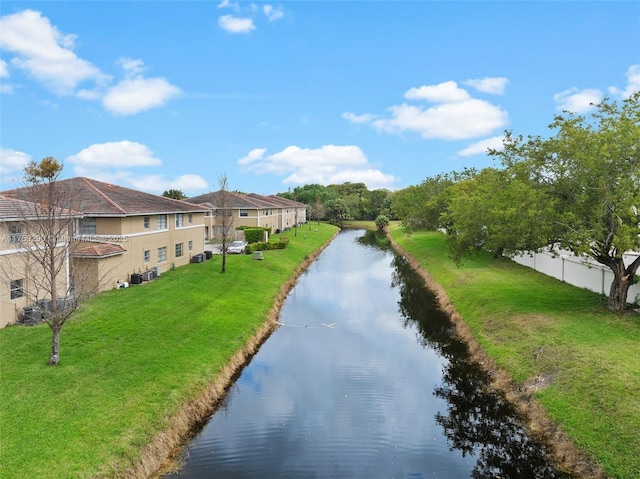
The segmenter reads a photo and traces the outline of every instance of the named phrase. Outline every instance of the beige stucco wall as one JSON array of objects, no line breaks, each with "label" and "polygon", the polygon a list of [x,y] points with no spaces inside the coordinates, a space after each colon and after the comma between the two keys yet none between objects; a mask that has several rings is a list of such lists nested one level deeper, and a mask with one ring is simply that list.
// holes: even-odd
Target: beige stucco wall
[{"label": "beige stucco wall", "polygon": [[[157,230],[157,215],[150,215],[149,228],[144,229],[144,215],[119,218],[98,218],[96,222],[96,229],[98,236],[94,239],[118,244],[126,250],[123,254],[101,259],[87,259],[86,262],[99,261],[100,265],[100,291],[115,288],[118,280],[129,282],[131,273],[142,273],[156,266],[160,273],[165,272],[173,266],[178,267],[188,264],[193,255],[204,252],[204,212],[191,213],[191,223],[189,223],[189,213],[183,213],[183,227],[176,227],[176,214],[167,214],[167,229]],[[159,257],[159,248],[166,248],[166,259],[161,261]],[[176,244],[182,244],[182,256],[176,256]],[[145,251],[149,251],[149,261],[145,263]],[[82,242],[79,247],[89,246],[90,242]],[[193,246],[189,251],[189,241]],[[116,222],[120,223],[119,227]]]},{"label": "beige stucco wall", "polygon": [[[37,300],[51,298],[46,294],[42,293],[42,288],[36,288],[35,284],[42,281],[44,274],[42,267],[29,258],[30,254],[17,252],[7,242],[0,242],[0,328],[16,323],[18,318],[22,316],[24,307],[34,305]],[[24,296],[11,300],[10,287],[11,280],[23,280]],[[57,277],[58,296],[66,296],[67,282],[66,267]]]},{"label": "beige stucco wall", "polygon": [[[233,227],[269,227],[272,233],[278,229],[283,230],[294,227],[296,222],[296,212],[295,208],[278,208],[274,207],[266,209],[246,209],[247,216],[240,216],[240,210],[234,210],[234,214]],[[218,223],[218,217],[211,215],[205,217],[205,223],[207,226],[207,239],[211,239],[215,237],[215,227]],[[306,207],[298,208],[297,215],[297,222],[302,223],[306,222]]]}]

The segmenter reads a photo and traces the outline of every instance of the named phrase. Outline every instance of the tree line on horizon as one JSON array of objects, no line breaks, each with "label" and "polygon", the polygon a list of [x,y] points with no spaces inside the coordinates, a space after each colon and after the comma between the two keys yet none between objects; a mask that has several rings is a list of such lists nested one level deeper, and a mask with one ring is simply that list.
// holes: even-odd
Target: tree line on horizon
[{"label": "tree line on horizon", "polygon": [[[609,268],[614,276],[607,307],[622,312],[626,307],[629,287],[639,282],[640,257],[626,266],[623,256],[626,251],[640,251],[640,91],[619,103],[606,98],[587,116],[566,112],[555,116],[549,127],[554,133],[549,137],[516,135],[506,130],[502,150],[489,149],[488,153],[500,166],[480,169],[469,168],[428,177],[419,184],[395,191],[384,189],[368,190],[366,183],[350,182],[329,185],[309,184],[276,194],[308,205],[308,219],[325,220],[340,227],[347,220],[399,219],[406,233],[421,229],[446,231],[450,257],[458,264],[466,257],[478,252],[488,252],[497,257],[549,248],[553,251],[569,250],[579,256],[586,256]],[[179,197],[179,191],[166,191],[165,196]]]}]

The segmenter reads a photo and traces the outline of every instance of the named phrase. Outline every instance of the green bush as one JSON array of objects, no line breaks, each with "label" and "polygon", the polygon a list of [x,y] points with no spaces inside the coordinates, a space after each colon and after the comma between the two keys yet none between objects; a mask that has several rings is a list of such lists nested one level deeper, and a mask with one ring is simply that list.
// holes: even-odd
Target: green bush
[{"label": "green bush", "polygon": [[269,250],[284,249],[288,246],[289,242],[289,238],[283,237],[279,241],[275,242],[263,242],[261,241],[253,243],[248,244],[245,249],[246,253],[249,254],[253,253],[255,251],[262,251]]},{"label": "green bush", "polygon": [[260,242],[264,239],[264,231],[271,232],[271,228],[267,227],[242,227],[245,237],[245,241],[250,244]]}]

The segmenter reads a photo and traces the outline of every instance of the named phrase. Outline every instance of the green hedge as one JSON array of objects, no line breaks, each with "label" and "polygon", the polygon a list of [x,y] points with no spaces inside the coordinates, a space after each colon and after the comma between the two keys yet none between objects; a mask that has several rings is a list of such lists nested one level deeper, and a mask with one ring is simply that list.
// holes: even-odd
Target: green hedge
[{"label": "green hedge", "polygon": [[245,249],[246,253],[249,254],[253,253],[255,251],[274,250],[279,249],[284,249],[288,246],[289,242],[289,238],[285,237],[281,237],[278,242],[263,242],[261,241],[253,243],[248,244]]},{"label": "green hedge", "polygon": [[264,231],[271,232],[271,228],[267,227],[240,227],[236,229],[243,229],[245,237],[245,241],[250,244],[260,242],[264,239]]}]

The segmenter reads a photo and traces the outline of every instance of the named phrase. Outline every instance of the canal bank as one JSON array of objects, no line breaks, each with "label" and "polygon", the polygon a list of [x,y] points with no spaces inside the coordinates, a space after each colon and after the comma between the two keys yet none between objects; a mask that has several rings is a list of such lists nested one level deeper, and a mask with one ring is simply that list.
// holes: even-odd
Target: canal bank
[{"label": "canal bank", "polygon": [[310,268],[289,295],[279,317],[283,327],[270,337],[235,381],[220,410],[198,429],[181,454],[182,468],[163,477],[200,479],[210,477],[271,478],[435,477],[457,479],[462,477],[559,478],[567,477],[550,466],[548,457],[523,429],[520,415],[491,386],[486,374],[470,360],[466,345],[459,340],[448,316],[438,306],[434,295],[425,288],[423,279],[375,233],[365,235],[356,231],[342,233]]},{"label": "canal bank", "polygon": [[461,340],[466,343],[471,357],[490,376],[492,386],[514,405],[525,420],[529,434],[546,445],[558,468],[586,479],[603,479],[609,476],[589,457],[584,454],[552,419],[535,399],[533,393],[545,387],[546,377],[540,376],[523,385],[517,384],[509,374],[499,367],[494,359],[490,357],[482,347],[471,329],[454,306],[444,288],[429,274],[418,260],[407,250],[390,237],[394,249],[405,257],[411,266],[424,280],[426,285],[436,296],[440,307],[451,319]]},{"label": "canal bank", "polygon": [[216,411],[237,376],[278,326],[278,317],[284,301],[298,279],[323,250],[327,247],[339,232],[339,229],[324,245],[306,257],[289,280],[283,284],[275,301],[268,313],[264,323],[232,357],[228,363],[220,370],[213,382],[209,384],[198,397],[184,404],[175,415],[170,418],[168,428],[156,436],[143,450],[140,457],[140,461],[118,476],[124,479],[143,479],[155,477],[177,466],[173,459],[191,435],[194,429]]}]

